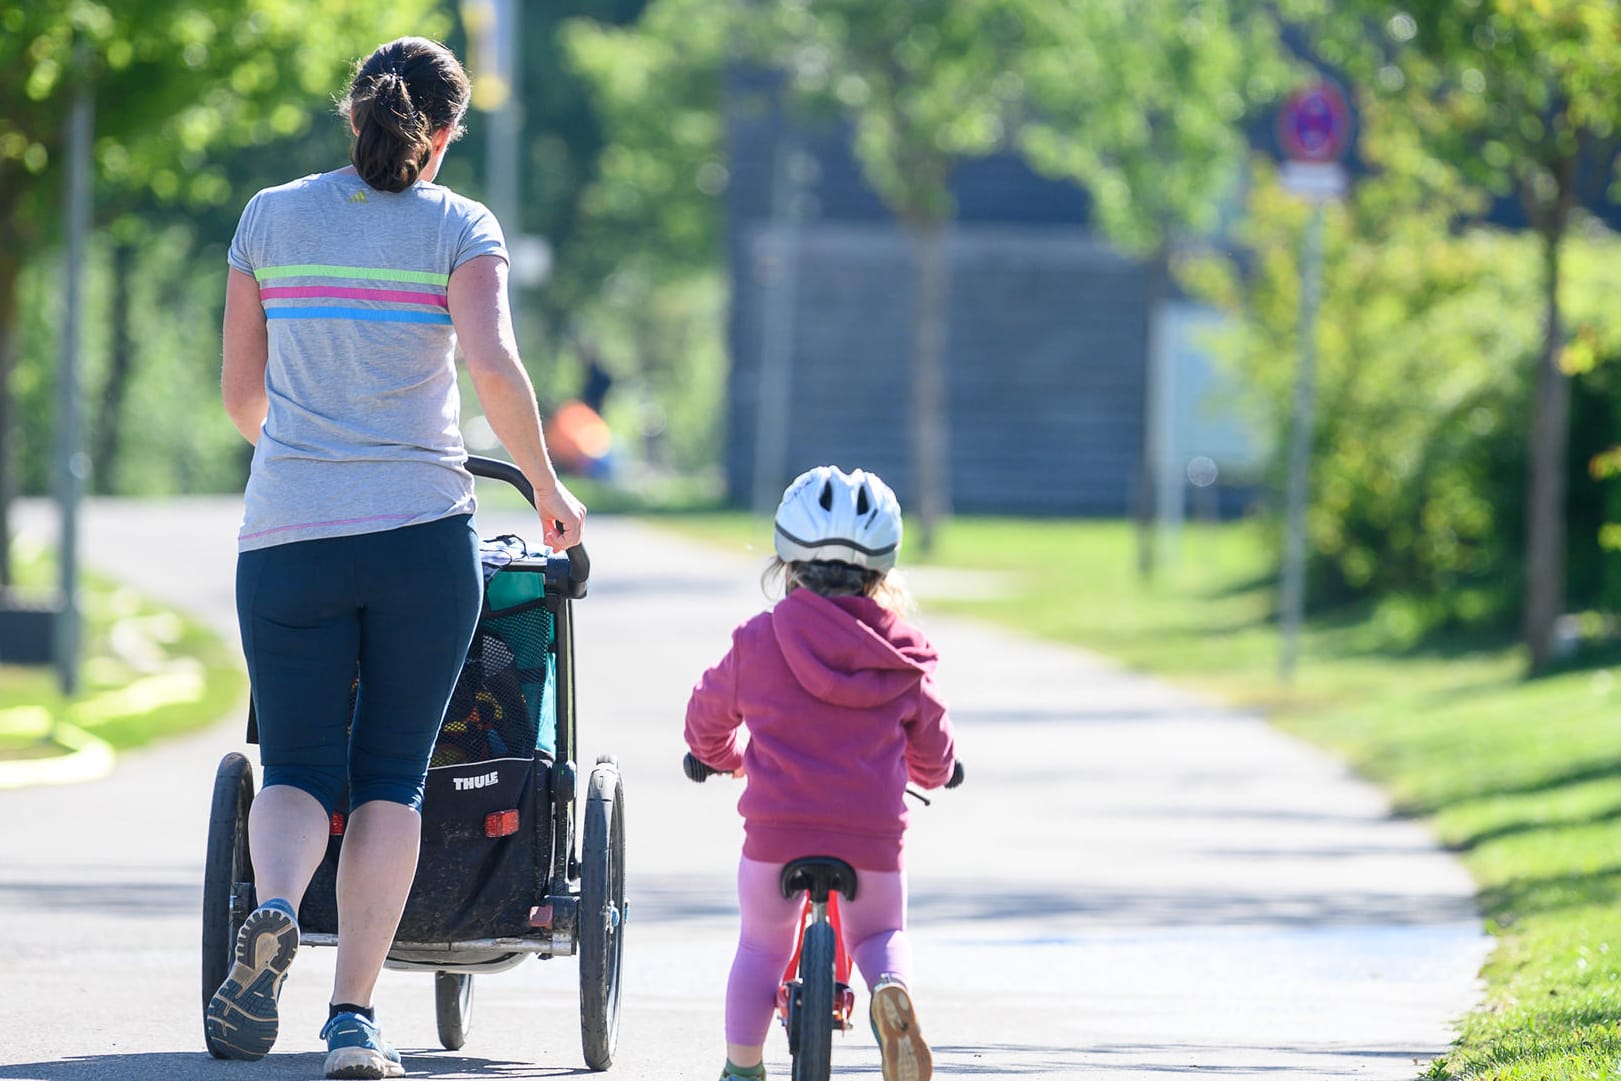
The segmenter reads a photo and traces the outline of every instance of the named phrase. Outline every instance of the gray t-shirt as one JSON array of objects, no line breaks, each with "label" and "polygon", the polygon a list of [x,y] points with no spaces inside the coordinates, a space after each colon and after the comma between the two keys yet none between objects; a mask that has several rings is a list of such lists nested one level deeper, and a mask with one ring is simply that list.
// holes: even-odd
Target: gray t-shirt
[{"label": "gray t-shirt", "polygon": [[229,251],[230,266],[257,278],[267,320],[269,349],[266,379],[268,414],[253,455],[238,548],[243,551],[297,541],[380,531],[472,512],[476,505],[459,427],[460,399],[455,370],[455,336],[445,296],[450,272],[472,257],[507,254],[499,225],[487,207],[434,184],[418,182],[401,193],[381,193],[350,173],[325,173],[261,191],[247,203]]}]

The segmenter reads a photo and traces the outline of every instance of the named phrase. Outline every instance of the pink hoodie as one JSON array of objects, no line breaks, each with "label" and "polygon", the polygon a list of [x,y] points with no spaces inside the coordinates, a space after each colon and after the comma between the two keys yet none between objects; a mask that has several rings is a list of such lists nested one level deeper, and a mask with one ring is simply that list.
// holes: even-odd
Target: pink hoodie
[{"label": "pink hoodie", "polygon": [[[745,822],[745,857],[779,863],[810,854],[844,858],[859,870],[900,870],[907,815],[903,792],[908,781],[935,788],[950,778],[955,758],[952,728],[932,679],[937,654],[921,632],[865,596],[828,598],[798,588],[776,605],[734,629],[732,649],[695,686],[687,708],[685,739],[696,758],[723,772],[746,766],[747,785],[737,804]],[[740,724],[748,728],[747,748],[740,750]]]}]

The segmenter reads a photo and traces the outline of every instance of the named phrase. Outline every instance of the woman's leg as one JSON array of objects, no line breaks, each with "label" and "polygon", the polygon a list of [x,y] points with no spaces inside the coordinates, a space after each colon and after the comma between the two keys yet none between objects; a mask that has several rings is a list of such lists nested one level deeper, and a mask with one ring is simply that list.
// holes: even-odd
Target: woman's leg
[{"label": "woman's leg", "polygon": [[308,542],[243,553],[238,561],[237,594],[240,627],[259,721],[264,787],[252,804],[248,826],[259,904],[239,929],[229,972],[206,1006],[206,1022],[212,1050],[229,1058],[257,1059],[271,1050],[279,1030],[279,993],[299,943],[296,912],[328,841],[328,810],[342,794],[349,692],[353,682],[358,621],[328,543]]},{"label": "woman's leg", "polygon": [[308,792],[288,784],[273,784],[262,788],[253,801],[249,817],[249,844],[253,859],[256,889],[260,902],[278,898],[286,900],[296,914],[311,878],[325,856],[330,836],[330,817],[320,802]]},{"label": "woman's leg", "polygon": [[342,797],[347,771],[347,737],[361,628],[342,542],[321,539],[241,553],[236,573],[239,622],[258,722],[263,787],[251,805],[249,830],[258,900],[284,899],[296,911],[329,842],[329,815]]},{"label": "woman's leg", "polygon": [[339,914],[339,941],[332,1002],[371,1006],[375,986],[391,946],[415,874],[420,837],[421,814],[409,806],[376,799],[354,809],[346,826],[337,879],[337,902]]},{"label": "woman's leg", "polygon": [[421,832],[420,804],[430,756],[447,704],[464,662],[482,604],[483,584],[477,553],[477,539],[465,515],[357,539],[355,570],[365,597],[360,624],[360,685],[349,749],[350,818],[346,827],[338,872],[339,937],[333,1003],[369,1006],[415,875]]},{"label": "woman's leg", "polygon": [[725,1020],[728,1060],[737,1067],[750,1068],[759,1064],[775,1010],[777,990],[794,947],[794,936],[801,908],[799,900],[783,898],[780,887],[781,865],[745,859],[740,860],[738,883],[740,930],[739,942],[728,981]]}]

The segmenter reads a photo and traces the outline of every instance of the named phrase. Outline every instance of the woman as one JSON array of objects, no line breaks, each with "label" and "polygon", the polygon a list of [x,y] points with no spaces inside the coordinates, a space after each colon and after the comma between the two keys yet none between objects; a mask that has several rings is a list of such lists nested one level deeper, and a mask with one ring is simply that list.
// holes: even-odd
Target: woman
[{"label": "woman", "polygon": [[[231,420],[255,447],[239,541],[237,606],[260,732],[263,785],[249,816],[250,845],[260,905],[243,923],[231,973],[210,1001],[206,1020],[215,1043],[231,1058],[260,1059],[276,1040],[278,994],[298,944],[298,905],[327,848],[329,818],[347,788],[350,810],[338,872],[339,933],[325,1066],[328,1078],[402,1077],[399,1054],[381,1037],[372,996],[414,877],[420,834],[419,806],[434,738],[472,635],[482,600],[472,484],[460,435],[454,351],[459,343],[474,389],[496,434],[534,488],[545,543],[559,549],[577,544],[586,510],[558,480],[543,441],[532,385],[517,355],[506,298],[506,253],[500,227],[486,208],[433,183],[449,144],[461,133],[471,87],[452,52],[424,38],[403,38],[380,47],[359,66],[340,109],[354,133],[350,167],[261,191],[247,204],[231,247],[224,329],[222,395]],[[358,671],[359,689],[349,738],[351,687]]]}]

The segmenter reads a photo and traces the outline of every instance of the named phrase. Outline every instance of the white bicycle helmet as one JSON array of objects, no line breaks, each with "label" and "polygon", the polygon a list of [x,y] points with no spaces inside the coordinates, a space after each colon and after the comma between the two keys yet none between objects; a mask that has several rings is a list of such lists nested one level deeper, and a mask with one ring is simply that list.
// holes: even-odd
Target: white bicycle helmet
[{"label": "white bicycle helmet", "polygon": [[786,562],[838,561],[873,570],[886,571],[895,566],[902,535],[902,523],[899,503],[891,489],[876,475],[857,469],[848,475],[835,466],[818,466],[799,475],[785,491],[775,517],[774,542],[777,555]]}]

